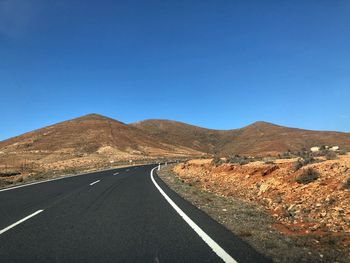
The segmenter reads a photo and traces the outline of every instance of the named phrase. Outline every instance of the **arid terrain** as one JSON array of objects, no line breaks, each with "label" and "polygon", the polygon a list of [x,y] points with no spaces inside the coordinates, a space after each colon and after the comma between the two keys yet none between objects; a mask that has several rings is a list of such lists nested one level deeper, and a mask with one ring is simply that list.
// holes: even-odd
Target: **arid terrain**
[{"label": "arid terrain", "polygon": [[188,158],[220,156],[228,156],[234,154],[240,154],[248,156],[260,156],[275,155],[288,150],[298,150],[317,145],[337,145],[342,149],[349,150],[350,144],[350,133],[311,131],[284,127],[264,122],[257,122],[244,128],[229,130],[212,130],[173,121],[161,120],[147,120],[130,124],[126,124],[110,118],[96,114],[90,114],[81,117],[59,123],[20,135],[0,142],[0,180],[2,185],[10,184],[14,182],[21,182],[29,176],[33,178],[46,174],[66,174],[95,169],[99,169],[132,163],[156,162],[162,160],[180,160]]},{"label": "arid terrain", "polygon": [[109,118],[95,114],[91,114],[82,117],[60,123],[37,130],[0,142],[0,185],[19,183],[26,180],[29,176],[32,179],[44,177],[51,176],[58,174],[68,174],[95,169],[99,169],[113,167],[130,163],[140,163],[155,162],[164,158],[170,159],[175,158],[180,159],[185,156],[201,156],[199,152],[186,147],[176,146],[163,142],[141,130]]},{"label": "arid terrain", "polygon": [[134,126],[150,133],[163,141],[194,149],[198,151],[223,156],[235,154],[258,156],[275,155],[282,152],[291,151],[298,151],[304,148],[309,149],[310,147],[324,145],[337,145],[346,150],[350,150],[350,133],[333,132],[323,131],[314,131],[285,127],[265,122],[256,122],[240,129],[224,130],[217,130],[207,129],[175,121],[161,120],[147,120],[132,124]]},{"label": "arid terrain", "polygon": [[[229,163],[224,160],[216,165],[211,159],[201,159],[188,161],[172,168],[178,179],[184,183],[201,190],[206,191],[220,197],[237,200],[262,208],[272,219],[267,224],[282,235],[298,242],[299,246],[308,247],[313,251],[318,251],[317,256],[319,261],[326,262],[347,262],[350,258],[350,164],[350,155],[339,155],[329,160],[323,157],[315,158],[313,162],[301,165],[297,158],[262,161],[252,161],[245,164]],[[232,221],[235,216],[232,212],[231,217],[226,215],[226,219],[222,223]],[[210,207],[210,203],[204,201],[198,204],[202,207]],[[265,252],[271,256],[274,253],[265,248]],[[249,237],[254,234],[254,230],[249,231]],[[231,210],[226,205],[224,211]],[[310,258],[307,262],[315,262]],[[267,223],[262,220],[261,224]],[[276,258],[281,259],[279,254]]]},{"label": "arid terrain", "polygon": [[[159,120],[147,120],[131,124],[127,124],[96,114],[90,114],[85,116],[56,124],[15,137],[0,142],[0,187],[76,173],[130,165],[174,160],[183,161],[164,174],[160,173],[161,178],[183,196],[202,209],[237,235],[247,240],[259,251],[279,262],[296,262],[300,259],[307,262],[346,262],[350,257],[350,153],[350,133],[311,131],[284,127],[264,122],[257,122],[244,128],[231,130],[212,130],[173,121]],[[311,151],[310,147],[319,146],[315,151]]]}]

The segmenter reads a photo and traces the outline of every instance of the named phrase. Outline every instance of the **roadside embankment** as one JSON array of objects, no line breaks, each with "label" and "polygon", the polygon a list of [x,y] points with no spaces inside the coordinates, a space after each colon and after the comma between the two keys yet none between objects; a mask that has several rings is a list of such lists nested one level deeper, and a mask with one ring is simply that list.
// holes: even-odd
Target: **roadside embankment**
[{"label": "roadside embankment", "polygon": [[295,160],[278,160],[273,163],[254,162],[243,165],[226,163],[217,166],[212,164],[210,160],[192,160],[167,169],[160,172],[160,177],[178,193],[199,207],[218,221],[250,243],[259,251],[271,257],[277,262],[350,262],[350,191],[348,185],[348,180],[350,176],[350,159],[348,155],[335,160],[329,160],[311,164],[296,170],[295,165]]}]

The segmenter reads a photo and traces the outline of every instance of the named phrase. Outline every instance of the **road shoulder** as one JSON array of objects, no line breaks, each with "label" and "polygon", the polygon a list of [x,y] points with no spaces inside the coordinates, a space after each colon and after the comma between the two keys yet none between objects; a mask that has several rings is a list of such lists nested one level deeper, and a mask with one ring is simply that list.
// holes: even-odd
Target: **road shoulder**
[{"label": "road shoulder", "polygon": [[238,262],[259,262],[263,263],[272,262],[270,258],[260,253],[249,244],[236,235],[233,235],[226,227],[219,223],[202,210],[196,205],[182,195],[172,185],[171,188],[164,178],[164,174],[168,174],[168,168],[162,168],[162,170],[157,172],[154,177],[156,181],[162,189],[187,215],[190,218],[201,228]]},{"label": "road shoulder", "polygon": [[188,184],[177,178],[172,170],[173,164],[166,167],[162,167],[161,171],[157,171],[157,174],[166,185],[184,199],[201,210],[234,234],[251,245],[256,250],[260,253],[270,258],[275,262],[327,262],[326,256],[307,246],[304,240],[296,240],[281,234],[272,227],[275,222],[274,219],[260,208],[252,204],[230,197],[223,197],[200,189],[192,185]]}]

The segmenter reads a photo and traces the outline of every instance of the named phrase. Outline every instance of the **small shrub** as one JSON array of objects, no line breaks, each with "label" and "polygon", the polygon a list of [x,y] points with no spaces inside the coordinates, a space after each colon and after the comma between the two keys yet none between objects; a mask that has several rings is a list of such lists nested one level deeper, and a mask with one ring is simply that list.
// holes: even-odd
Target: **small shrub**
[{"label": "small shrub", "polygon": [[306,159],[304,158],[308,158],[312,155],[311,154],[310,152],[306,150],[302,150],[302,151],[295,152],[295,155],[301,158]]},{"label": "small shrub", "polygon": [[302,159],[298,159],[296,163],[295,161],[293,168],[295,172],[296,171],[300,169],[302,167],[306,165],[311,164],[317,162],[317,160],[312,157],[308,156]]},{"label": "small shrub", "polygon": [[318,151],[316,152],[312,152],[311,151],[310,156],[315,157],[319,157],[324,156],[324,155],[323,151]]},{"label": "small shrub", "polygon": [[295,213],[296,214],[294,209],[288,209],[288,207],[283,207],[282,210],[283,208],[282,212],[284,217],[293,219],[295,217]]},{"label": "small shrub", "polygon": [[[335,204],[337,200],[335,198],[331,197],[329,198],[328,198],[325,200],[327,204],[327,205],[331,205]],[[350,181],[348,182],[350,183]],[[350,184],[348,185],[350,186]]]},{"label": "small shrub", "polygon": [[278,154],[278,158],[281,159],[290,159],[294,157],[294,156],[290,151],[286,151],[288,152],[285,152]]},{"label": "small shrub", "polygon": [[331,151],[329,151],[325,156],[327,160],[334,160],[338,158],[336,153]]},{"label": "small shrub", "polygon": [[300,183],[301,184],[307,184],[312,182],[318,179],[319,177],[319,173],[315,170],[311,168],[309,168],[305,170],[300,176],[296,178],[296,182]]},{"label": "small shrub", "polygon": [[67,174],[77,174],[78,172],[77,168],[73,167],[68,167],[66,168],[61,172],[66,175]]},{"label": "small shrub", "polygon": [[293,165],[293,170],[296,171],[300,169],[303,165],[302,161],[300,159],[296,161]]},{"label": "small shrub", "polygon": [[16,179],[17,180],[15,181],[19,183],[24,181],[24,180],[23,176],[20,176]]},{"label": "small shrub", "polygon": [[230,163],[244,165],[248,163],[249,163],[249,158],[242,156],[236,155],[232,155],[234,156],[231,156],[227,158],[227,162]]},{"label": "small shrub", "polygon": [[341,155],[346,155],[347,153],[347,151],[345,150],[339,150],[338,154]]},{"label": "small shrub", "polygon": [[262,161],[266,164],[274,164],[274,162],[275,158],[271,157],[266,157],[261,159],[263,160]]},{"label": "small shrub", "polygon": [[343,185],[343,187],[341,188],[345,189],[349,189],[350,187],[350,178],[348,178]]},{"label": "small shrub", "polygon": [[0,177],[7,177],[19,175],[22,174],[18,171],[3,171],[5,172],[0,172]]},{"label": "small shrub", "polygon": [[218,166],[222,164],[223,163],[225,162],[220,158],[218,157],[214,157],[212,161],[211,162],[212,165]]},{"label": "small shrub", "polygon": [[305,158],[304,157],[303,164],[306,165],[311,164],[316,162],[318,161],[314,158],[310,156]]},{"label": "small shrub", "polygon": [[281,194],[277,195],[273,201],[273,202],[278,204],[282,203],[283,199],[281,195],[279,195]]}]

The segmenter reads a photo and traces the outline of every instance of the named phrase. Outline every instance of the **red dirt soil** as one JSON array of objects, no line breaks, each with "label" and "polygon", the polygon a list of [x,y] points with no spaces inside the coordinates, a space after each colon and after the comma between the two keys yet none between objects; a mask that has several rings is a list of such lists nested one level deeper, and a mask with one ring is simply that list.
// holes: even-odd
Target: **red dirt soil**
[{"label": "red dirt soil", "polygon": [[[310,234],[341,236],[344,245],[350,245],[350,188],[344,187],[346,182],[350,177],[350,154],[335,160],[330,160],[308,165],[295,172],[293,168],[293,160],[283,160],[277,161],[273,164],[266,164],[262,162],[255,162],[244,165],[224,164],[217,167],[211,164],[211,160],[193,160],[176,166],[174,170],[179,178],[191,184],[223,196],[234,196],[263,206],[278,222],[275,226],[280,232],[290,235],[312,235]],[[314,168],[319,174],[319,179],[307,184],[296,183],[296,178],[307,168]]]}]

